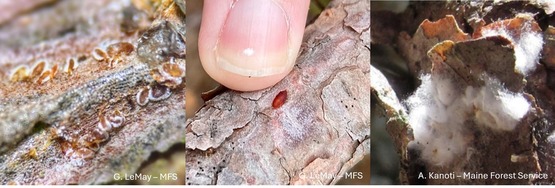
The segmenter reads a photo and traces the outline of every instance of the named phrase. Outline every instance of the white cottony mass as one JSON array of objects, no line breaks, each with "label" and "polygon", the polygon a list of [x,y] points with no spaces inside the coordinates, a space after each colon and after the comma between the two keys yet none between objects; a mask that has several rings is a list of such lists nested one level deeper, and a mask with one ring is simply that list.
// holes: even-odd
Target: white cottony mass
[{"label": "white cottony mass", "polygon": [[[511,41],[514,46],[516,62],[516,70],[525,75],[526,75],[535,69],[538,63],[543,46],[543,38],[541,33],[533,31],[532,27],[532,22],[524,22],[522,28],[517,32],[511,29],[509,25],[505,25],[501,27],[491,28],[482,30],[481,33],[483,37],[494,36],[502,36],[506,38]],[[525,18],[532,19],[527,15],[520,15],[520,17]]]},{"label": "white cottony mass", "polygon": [[514,129],[530,109],[530,103],[519,93],[513,93],[505,89],[498,81],[486,77],[484,86],[477,88],[469,86],[460,91],[455,88],[449,78],[443,78],[436,76],[425,75],[421,78],[422,83],[416,91],[406,102],[409,109],[409,122],[413,129],[414,136],[415,140],[411,147],[417,147],[422,151],[421,155],[424,160],[432,164],[440,166],[447,165],[457,156],[461,156],[468,150],[468,143],[472,142],[473,136],[469,134],[469,124],[475,124],[479,126],[485,126],[498,131],[509,131]]}]

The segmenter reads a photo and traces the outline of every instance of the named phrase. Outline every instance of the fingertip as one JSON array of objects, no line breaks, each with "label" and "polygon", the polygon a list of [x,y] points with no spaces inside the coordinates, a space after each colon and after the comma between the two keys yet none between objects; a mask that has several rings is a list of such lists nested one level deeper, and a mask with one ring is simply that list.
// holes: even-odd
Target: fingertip
[{"label": "fingertip", "polygon": [[205,71],[215,80],[231,89],[243,91],[251,91],[263,89],[274,85],[286,76],[293,68],[302,39],[310,0],[297,1],[289,0],[239,0],[234,2],[225,0],[224,7],[218,0],[218,4],[213,1],[205,1],[201,31],[199,38],[199,54]]}]

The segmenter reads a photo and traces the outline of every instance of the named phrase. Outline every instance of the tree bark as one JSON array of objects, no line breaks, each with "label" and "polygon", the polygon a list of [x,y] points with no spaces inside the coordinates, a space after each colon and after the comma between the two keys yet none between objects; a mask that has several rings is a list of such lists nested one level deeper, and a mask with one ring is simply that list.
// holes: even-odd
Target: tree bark
[{"label": "tree bark", "polygon": [[[393,85],[402,82],[393,77],[384,77],[385,69],[372,69],[372,92],[379,105],[384,109],[388,118],[387,128],[394,140],[401,159],[400,181],[405,184],[555,184],[554,157],[552,136],[554,117],[553,110],[555,106],[553,99],[554,94],[552,79],[553,75],[553,34],[554,30],[553,3],[545,3],[514,1],[516,2],[482,2],[476,3],[464,2],[460,3],[450,2],[413,2],[405,12],[398,15],[395,19],[402,20],[400,26],[388,27],[387,20],[378,20],[393,13],[379,12],[373,13],[374,22],[386,28],[372,28],[372,38],[376,45],[397,45],[397,53],[403,56],[410,73],[415,80],[422,74],[429,74],[452,79],[459,88],[483,86],[484,80],[479,76],[484,74],[502,82],[504,87],[511,92],[520,93],[531,103],[531,109],[518,124],[514,130],[506,131],[499,131],[483,127],[474,120],[465,123],[464,133],[469,140],[469,145],[464,154],[455,158],[453,162],[446,165],[434,165],[422,159],[422,151],[410,145],[415,144],[412,124],[408,122],[407,110],[403,102],[407,98],[396,94],[409,86]],[[543,37],[543,52],[536,57],[527,57],[539,59],[536,68],[528,74],[519,74],[515,67],[517,43],[509,42],[507,38],[497,36],[480,38],[480,30],[487,28],[507,27],[510,33],[521,36],[521,32],[540,32]],[[463,176],[463,173],[487,173],[490,177],[473,179],[460,177],[435,179],[429,178],[429,172],[439,174],[454,173]],[[547,178],[518,178],[518,173],[546,174]],[[492,178],[490,172],[511,174],[515,172],[516,178]],[[519,13],[531,15],[531,24],[525,27]],[[450,40],[453,47],[446,47],[444,41]],[[424,173],[424,178],[419,177],[420,173]],[[528,26],[532,29],[522,29]]]},{"label": "tree bark", "polygon": [[[370,25],[369,1],[338,0],[331,3],[315,22],[306,28],[304,40],[295,68],[286,78],[273,87],[255,92],[241,92],[229,91],[219,95],[209,101],[187,123],[186,140],[186,178],[187,184],[333,184],[346,172],[366,155],[370,153],[370,87]],[[287,97],[283,105],[277,108],[272,107],[273,99],[282,91],[287,91]],[[310,175],[324,175],[316,178]]]},{"label": "tree bark", "polygon": [[[134,1],[132,5],[127,1],[48,1],[36,1],[19,8],[20,1],[1,8],[0,12],[7,14],[0,17],[0,71],[0,176],[0,184],[101,184],[115,182],[114,174],[132,174],[156,151],[163,152],[175,144],[184,143],[185,114],[184,83],[170,90],[171,95],[164,100],[152,101],[145,105],[138,104],[136,98],[138,92],[147,87],[156,87],[165,91],[164,83],[157,83],[151,74],[151,70],[172,59],[176,64],[185,65],[184,15],[172,1]],[[104,48],[116,42],[129,42],[135,47],[126,55],[111,55],[112,63],[107,60],[97,61],[92,53],[95,48]],[[89,139],[102,123],[110,121],[114,127],[107,134],[102,141],[95,140],[97,145],[90,145]],[[14,71],[23,66],[28,68],[20,74],[32,74],[31,70],[37,70],[41,76],[37,78],[32,76],[19,80],[14,78]],[[41,61],[46,61],[45,70],[33,68]],[[43,75],[54,72],[47,81],[39,82]],[[75,69],[67,69],[70,58],[75,64]],[[4,8],[14,10],[4,12]],[[118,121],[121,127],[115,127]]]}]

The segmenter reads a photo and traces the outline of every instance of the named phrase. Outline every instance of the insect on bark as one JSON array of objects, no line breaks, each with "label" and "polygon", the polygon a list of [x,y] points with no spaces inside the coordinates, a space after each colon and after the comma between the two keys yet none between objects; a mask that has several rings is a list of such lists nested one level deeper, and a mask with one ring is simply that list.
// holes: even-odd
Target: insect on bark
[{"label": "insect on bark", "polygon": [[281,91],[277,94],[272,103],[272,107],[275,109],[279,108],[280,107],[286,102],[287,98],[287,92],[288,91],[285,90]]}]

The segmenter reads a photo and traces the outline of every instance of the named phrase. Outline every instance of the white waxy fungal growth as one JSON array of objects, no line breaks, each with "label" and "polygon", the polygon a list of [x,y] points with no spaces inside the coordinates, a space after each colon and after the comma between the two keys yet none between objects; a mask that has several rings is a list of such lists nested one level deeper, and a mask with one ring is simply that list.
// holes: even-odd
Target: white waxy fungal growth
[{"label": "white waxy fungal growth", "polygon": [[468,125],[473,123],[480,126],[484,126],[497,131],[507,131],[514,130],[521,120],[530,110],[530,103],[519,93],[512,93],[508,91],[497,81],[486,77],[484,86],[478,88],[474,88],[469,86],[462,92],[458,92],[449,79],[443,79],[427,75],[422,77],[422,84],[417,90],[406,102],[410,110],[409,117],[409,122],[413,129],[415,142],[411,143],[411,147],[417,147],[422,151],[421,156],[424,160],[433,165],[442,166],[450,164],[454,158],[461,157],[466,153],[473,138],[471,134]]},{"label": "white waxy fungal growth", "polygon": [[493,80],[488,80],[486,86],[477,89],[469,87],[466,92],[465,100],[468,104],[476,109],[475,118],[477,123],[487,126],[493,129],[500,130],[509,131],[514,129],[521,119],[530,109],[530,105],[526,99],[519,93],[515,94],[511,93],[502,87],[501,84]]},{"label": "white waxy fungal growth", "polygon": [[502,36],[506,38],[511,41],[515,48],[516,66],[515,65],[516,70],[525,75],[526,75],[535,69],[538,64],[540,56],[543,46],[543,40],[542,33],[534,31],[532,23],[533,18],[528,15],[518,15],[519,18],[523,18],[529,20],[524,22],[523,26],[519,32],[511,31],[510,25],[505,25],[501,27],[491,28],[485,29],[481,31],[482,37],[497,36]]}]

